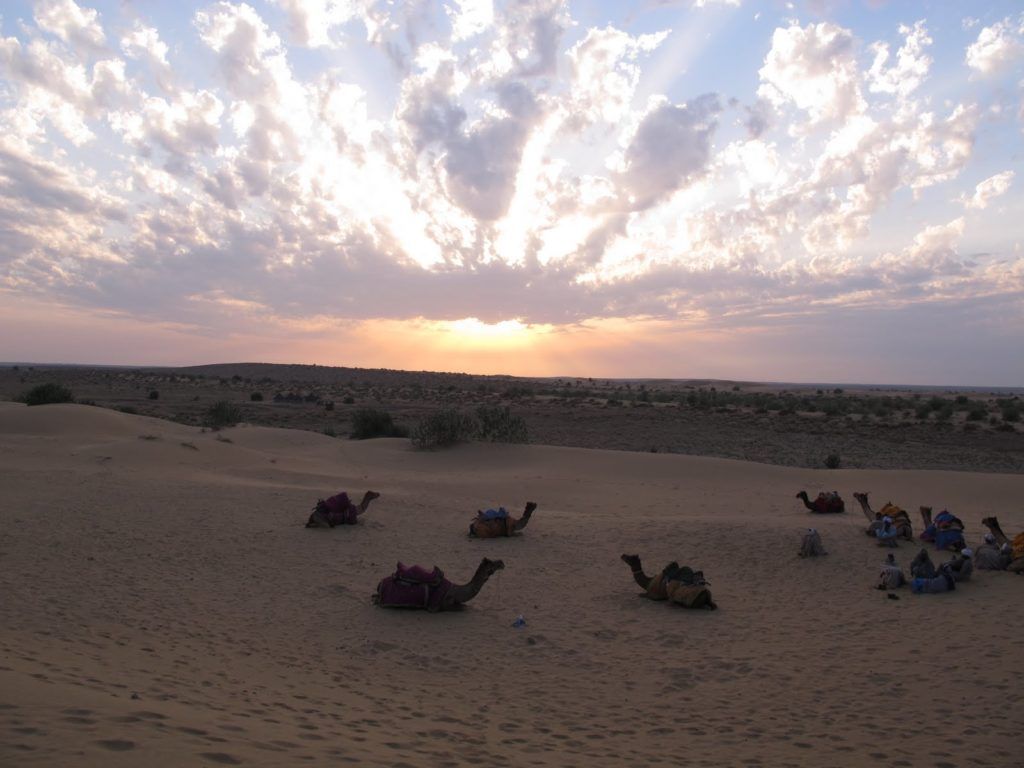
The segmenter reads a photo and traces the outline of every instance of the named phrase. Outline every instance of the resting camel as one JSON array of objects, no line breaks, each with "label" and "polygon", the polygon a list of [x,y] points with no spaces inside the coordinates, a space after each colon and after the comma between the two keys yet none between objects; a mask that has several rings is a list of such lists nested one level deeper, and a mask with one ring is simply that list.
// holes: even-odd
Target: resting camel
[{"label": "resting camel", "polygon": [[997,543],[1000,547],[1007,546],[1011,547],[1011,555],[1012,559],[1006,570],[1016,573],[1024,573],[1024,533],[1018,534],[1012,541],[1004,534],[996,517],[992,516],[983,519],[981,524],[988,528],[995,538]]},{"label": "resting camel", "polygon": [[954,551],[958,551],[967,545],[962,533],[965,527],[962,521],[947,510],[940,512],[933,522],[932,515],[932,506],[920,506],[920,512],[925,528],[919,537],[925,541],[932,542],[940,549]]},{"label": "resting camel", "polygon": [[366,512],[371,502],[375,499],[380,497],[380,493],[368,490],[358,506],[351,502],[346,492],[342,492],[325,500],[319,500],[308,520],[305,527],[310,528],[332,528],[338,525],[353,525],[357,523],[359,516]]},{"label": "resting camel", "polygon": [[841,513],[845,511],[845,503],[838,493],[834,492],[830,493],[820,492],[814,502],[811,502],[806,491],[800,491],[795,497],[803,500],[805,507],[811,512],[820,514],[827,513]]},{"label": "resting camel", "polygon": [[[538,505],[531,501],[526,503],[524,511],[520,518],[511,517],[506,513],[502,516],[489,517],[484,511],[478,510],[477,515],[469,525],[469,533],[470,537],[483,538],[509,537],[522,531],[528,524],[533,513]],[[500,508],[499,512],[504,512],[504,508]]]},{"label": "resting camel", "polygon": [[381,580],[372,601],[382,607],[424,609],[433,612],[458,610],[477,595],[484,584],[496,572],[504,568],[503,561],[483,558],[470,581],[464,584],[455,584],[445,578],[443,572],[435,566],[431,571],[419,566],[405,566],[399,562],[395,573]]},{"label": "resting camel", "polygon": [[675,604],[690,608],[703,608],[709,610],[717,610],[717,605],[712,599],[711,593],[701,571],[694,571],[686,566],[680,567],[677,563],[673,562],[666,566],[657,576],[649,577],[644,574],[639,556],[623,554],[620,558],[630,567],[635,581],[644,591],[643,596],[656,601],[667,600]]},{"label": "resting camel", "polygon": [[870,523],[865,533],[870,536],[876,536],[876,531],[880,528],[885,517],[890,517],[895,528],[897,537],[913,542],[913,531],[908,512],[888,502],[879,512],[872,511],[868,498],[868,492],[854,492],[853,496],[860,503],[862,510]]}]

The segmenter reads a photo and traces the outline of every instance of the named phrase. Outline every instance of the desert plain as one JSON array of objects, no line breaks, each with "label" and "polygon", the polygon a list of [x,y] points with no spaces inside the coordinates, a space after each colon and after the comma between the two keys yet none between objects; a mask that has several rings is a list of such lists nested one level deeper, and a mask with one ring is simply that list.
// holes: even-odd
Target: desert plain
[{"label": "desert plain", "polygon": [[[14,766],[366,765],[371,766],[1013,766],[1021,764],[1024,577],[981,571],[951,594],[922,595],[873,589],[885,552],[867,538],[851,492],[869,491],[876,508],[889,499],[915,513],[920,504],[949,509],[965,520],[969,544],[981,542],[983,517],[996,514],[1010,536],[1024,529],[1021,428],[986,415],[967,431],[968,413],[886,426],[844,414],[691,412],[679,400],[636,407],[637,399],[529,405],[562,413],[562,434],[606,435],[609,443],[544,439],[554,418],[532,417],[530,444],[468,443],[438,451],[415,451],[407,438],[351,440],[313,425],[303,429],[247,422],[219,431],[143,413],[173,402],[182,413],[228,391],[241,403],[254,388],[242,373],[191,386],[196,395],[141,381],[122,410],[78,403],[35,406],[0,401],[0,764]],[[370,603],[374,587],[399,561],[440,566],[452,580],[466,580],[484,556],[506,563],[463,612],[444,614],[382,610]],[[689,611],[642,599],[620,554],[638,553],[651,573],[672,559],[704,570],[720,610]],[[382,494],[358,525],[330,530],[304,528],[315,500],[344,489],[357,496],[369,488]],[[540,507],[521,537],[481,541],[465,536],[475,510],[500,504],[517,511],[529,499]],[[794,494],[837,489],[848,501],[843,515],[810,516]],[[820,530],[829,556],[811,560],[797,558],[801,534],[810,525]],[[8,370],[1,382],[5,398],[52,373]],[[721,419],[704,441],[722,450],[686,451],[698,418]],[[340,419],[342,394],[333,410],[310,400],[318,420]],[[760,460],[721,457],[740,428],[747,442],[732,449]],[[827,469],[816,459],[829,448],[844,456],[839,469]],[[918,546],[903,542],[895,554],[905,569]],[[800,449],[771,451],[791,433]],[[78,382],[75,393],[99,401],[101,395]],[[882,436],[877,450],[860,428]],[[403,406],[410,417],[427,396]],[[643,428],[657,414],[668,426]],[[837,418],[844,427],[814,431]]]}]

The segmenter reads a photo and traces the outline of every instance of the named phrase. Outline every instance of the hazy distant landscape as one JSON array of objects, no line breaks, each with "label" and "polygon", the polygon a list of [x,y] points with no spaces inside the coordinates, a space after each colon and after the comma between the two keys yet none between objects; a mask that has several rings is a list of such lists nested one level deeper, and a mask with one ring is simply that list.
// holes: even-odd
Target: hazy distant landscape
[{"label": "hazy distant landscape", "polygon": [[212,404],[226,400],[240,407],[245,423],[307,430],[348,438],[355,412],[369,408],[388,413],[399,426],[411,427],[430,414],[448,408],[469,414],[481,406],[505,406],[526,422],[529,442],[538,444],[711,456],[793,466],[823,467],[829,455],[838,457],[840,467],[972,470],[994,472],[1024,472],[1024,430],[1020,391],[870,386],[829,386],[693,380],[550,379],[296,365],[242,363],[165,369],[21,365],[0,368],[0,398],[12,401],[36,385],[54,381],[71,389],[76,401],[201,426]]}]

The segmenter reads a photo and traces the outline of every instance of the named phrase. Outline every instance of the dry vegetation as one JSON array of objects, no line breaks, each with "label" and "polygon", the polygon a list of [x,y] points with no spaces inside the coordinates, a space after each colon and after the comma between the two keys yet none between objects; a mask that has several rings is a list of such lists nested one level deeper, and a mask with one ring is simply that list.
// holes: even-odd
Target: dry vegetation
[{"label": "dry vegetation", "polygon": [[211,408],[238,410],[243,421],[260,425],[304,429],[347,438],[353,431],[353,421],[370,409],[388,414],[398,430],[413,430],[428,416],[453,409],[472,417],[482,408],[502,408],[526,421],[530,442],[555,445],[695,454],[798,466],[823,467],[828,456],[839,456],[843,468],[913,468],[1024,472],[1024,404],[1016,392],[945,391],[908,388],[824,388],[713,381],[634,381],[594,379],[543,379],[290,365],[230,364],[172,369],[139,369],[25,366],[0,368],[0,399],[16,399],[38,385],[54,382],[72,390],[77,401],[196,425],[211,424]]}]

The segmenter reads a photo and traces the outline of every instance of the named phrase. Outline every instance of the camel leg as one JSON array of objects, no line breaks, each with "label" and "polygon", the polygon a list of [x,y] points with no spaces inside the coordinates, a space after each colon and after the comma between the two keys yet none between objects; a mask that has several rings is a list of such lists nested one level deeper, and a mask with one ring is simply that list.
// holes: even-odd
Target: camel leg
[{"label": "camel leg", "polygon": [[537,504],[531,501],[526,504],[522,517],[517,520],[516,521],[513,527],[513,532],[518,532],[523,530],[527,525],[533,512],[537,509]]}]

